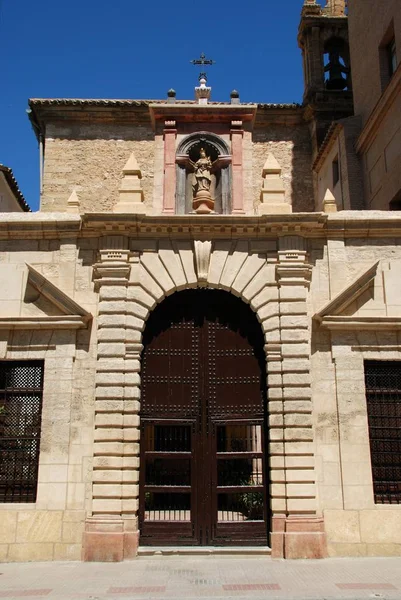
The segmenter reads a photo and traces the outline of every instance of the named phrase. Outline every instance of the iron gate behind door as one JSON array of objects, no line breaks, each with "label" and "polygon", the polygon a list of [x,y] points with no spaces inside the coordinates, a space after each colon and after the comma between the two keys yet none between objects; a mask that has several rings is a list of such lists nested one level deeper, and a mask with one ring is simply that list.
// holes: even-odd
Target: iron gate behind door
[{"label": "iron gate behind door", "polygon": [[168,298],[151,313],[145,332],[142,370],[140,522],[142,544],[233,544],[262,545],[267,543],[267,513],[264,452],[265,442],[265,415],[266,379],[263,335],[259,323],[249,307],[236,297],[223,291],[197,289],[177,293]]}]

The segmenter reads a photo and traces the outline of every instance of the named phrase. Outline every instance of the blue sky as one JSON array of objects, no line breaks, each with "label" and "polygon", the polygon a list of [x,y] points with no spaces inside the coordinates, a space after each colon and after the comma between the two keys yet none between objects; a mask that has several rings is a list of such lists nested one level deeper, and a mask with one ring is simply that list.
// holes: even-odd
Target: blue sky
[{"label": "blue sky", "polygon": [[26,114],[28,97],[135,98],[164,98],[168,89],[173,86],[179,99],[192,98],[199,70],[189,63],[203,51],[217,63],[208,71],[213,100],[228,100],[231,89],[239,90],[242,102],[301,102],[303,83],[301,56],[297,44],[297,29],[303,0],[257,0],[246,2],[238,0],[154,1],[122,0],[70,0],[66,3],[55,0],[0,0],[0,49],[2,60],[2,89],[0,95],[0,162],[12,168],[22,191],[34,211],[39,205],[39,175],[37,143]]}]

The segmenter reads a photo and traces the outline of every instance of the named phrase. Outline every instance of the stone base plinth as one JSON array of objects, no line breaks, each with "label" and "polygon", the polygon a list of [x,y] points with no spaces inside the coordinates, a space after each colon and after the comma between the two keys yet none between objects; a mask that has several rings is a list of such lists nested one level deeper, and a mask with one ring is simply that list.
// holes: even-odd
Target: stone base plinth
[{"label": "stone base plinth", "polygon": [[214,209],[214,201],[210,194],[207,190],[200,190],[197,194],[193,200],[193,207],[194,211],[198,214],[210,214]]},{"label": "stone base plinth", "polygon": [[296,516],[285,517],[284,515],[278,515],[273,517],[273,529],[271,537],[272,558],[301,559],[311,558],[315,559],[327,557],[327,543],[323,518],[318,517]]},{"label": "stone base plinth", "polygon": [[110,516],[105,518],[97,517],[90,517],[86,520],[83,541],[83,545],[82,560],[88,562],[117,562],[136,557],[139,543],[139,531],[131,531],[131,525],[126,523],[119,517],[114,518]]},{"label": "stone base plinth", "polygon": [[147,210],[143,202],[137,202],[133,203],[127,202],[118,202],[113,208],[113,213],[126,214],[146,214]]},{"label": "stone base plinth", "polygon": [[290,204],[282,202],[283,203],[262,203],[257,206],[258,215],[279,214],[292,214],[292,207]]}]

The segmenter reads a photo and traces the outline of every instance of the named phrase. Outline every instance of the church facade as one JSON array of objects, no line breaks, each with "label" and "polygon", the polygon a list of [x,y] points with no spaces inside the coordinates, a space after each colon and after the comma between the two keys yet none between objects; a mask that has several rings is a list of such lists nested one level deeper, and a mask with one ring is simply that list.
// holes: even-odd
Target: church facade
[{"label": "church facade", "polygon": [[[400,68],[396,64],[380,98],[383,113],[357,113],[351,33],[355,23],[343,0],[328,0],[326,7],[304,0],[298,40],[304,56],[305,92],[303,105],[243,104],[235,90],[227,102],[212,102],[206,78],[202,76],[193,101],[178,100],[173,89],[159,101],[46,99],[30,99],[30,116],[45,158],[40,212],[2,215],[0,230],[0,560],[54,560],[119,561],[165,547],[244,547],[279,558],[323,558],[328,556],[401,555],[401,278],[401,213],[397,211],[397,143],[386,144],[379,125],[389,119],[399,137]],[[373,146],[386,167],[373,172],[364,156]],[[366,183],[369,177],[380,177],[376,193]],[[395,1],[389,23],[401,17]],[[391,53],[393,37],[384,48]]]}]

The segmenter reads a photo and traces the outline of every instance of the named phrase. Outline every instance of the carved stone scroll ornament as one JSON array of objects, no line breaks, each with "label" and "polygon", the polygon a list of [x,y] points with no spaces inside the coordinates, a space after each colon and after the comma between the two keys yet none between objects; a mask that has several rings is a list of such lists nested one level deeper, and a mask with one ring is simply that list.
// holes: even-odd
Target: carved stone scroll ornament
[{"label": "carved stone scroll ornament", "polygon": [[194,242],[195,264],[198,281],[200,285],[206,285],[207,281],[211,257],[212,245],[212,241],[203,241],[195,240]]}]

